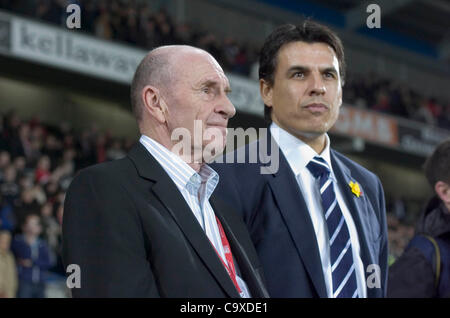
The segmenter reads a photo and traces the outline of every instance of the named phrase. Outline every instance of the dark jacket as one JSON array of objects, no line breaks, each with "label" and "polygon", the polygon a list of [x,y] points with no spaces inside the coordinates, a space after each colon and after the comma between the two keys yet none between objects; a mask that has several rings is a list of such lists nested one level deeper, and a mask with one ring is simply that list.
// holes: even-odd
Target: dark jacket
[{"label": "dark jacket", "polygon": [[[233,283],[204,232],[175,184],[156,160],[139,142],[125,158],[93,166],[82,170],[73,181],[67,193],[64,210],[62,252],[65,267],[75,263],[80,267],[81,287],[72,289],[73,297],[134,297],[207,298],[240,297]],[[213,194],[210,199],[216,215],[222,224],[233,254],[252,297],[264,297],[268,296],[263,283],[261,266],[244,223],[232,209]]]},{"label": "dark jacket", "polygon": [[[413,298],[428,298],[437,297],[437,290],[435,287],[435,268],[431,260],[426,257],[417,247],[413,246],[406,249],[402,256],[389,268],[388,297],[398,298],[402,297]],[[446,244],[440,244],[440,249],[450,246],[450,213],[442,202],[437,197],[433,197],[428,203],[416,226],[416,235],[423,234],[439,239]],[[441,278],[443,277],[442,272],[449,269],[444,267],[441,268]]]},{"label": "dark jacket", "polygon": [[[327,297],[326,288],[317,241],[310,215],[294,174],[282,152],[270,134],[228,155],[224,163],[216,163],[211,166],[221,175],[217,193],[233,206],[243,217],[259,256],[267,279],[267,286],[271,297],[281,298],[285,297],[294,298]],[[333,169],[356,226],[361,249],[361,257],[365,271],[372,264],[379,265],[379,286],[367,289],[368,298],[385,297],[387,278],[387,241],[384,194],[381,184],[377,176],[334,150],[330,150]],[[359,183],[364,194],[357,198],[349,189],[348,183],[353,180]],[[251,163],[250,154],[258,154],[258,163]],[[275,169],[275,163],[278,151],[279,157],[279,166]],[[241,160],[239,153],[248,157]],[[270,167],[264,163],[270,163]],[[248,162],[243,164],[238,162]]]}]

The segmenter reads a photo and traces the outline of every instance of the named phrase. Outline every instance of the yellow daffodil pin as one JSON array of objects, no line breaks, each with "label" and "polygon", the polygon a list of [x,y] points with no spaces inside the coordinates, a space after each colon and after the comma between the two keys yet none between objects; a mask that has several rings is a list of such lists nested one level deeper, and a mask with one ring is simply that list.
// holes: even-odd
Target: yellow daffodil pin
[{"label": "yellow daffodil pin", "polygon": [[359,184],[356,182],[351,181],[350,180],[349,185],[352,191],[352,193],[358,197],[362,196],[362,190],[360,188]]}]

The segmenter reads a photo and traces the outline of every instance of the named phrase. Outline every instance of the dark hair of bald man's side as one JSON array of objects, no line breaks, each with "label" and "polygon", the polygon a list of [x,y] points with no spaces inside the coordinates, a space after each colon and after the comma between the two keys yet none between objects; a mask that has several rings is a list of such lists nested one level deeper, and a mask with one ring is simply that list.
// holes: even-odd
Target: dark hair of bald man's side
[{"label": "dark hair of bald man's side", "polygon": [[161,90],[165,90],[170,83],[170,61],[169,54],[165,54],[161,52],[156,53],[153,49],[141,62],[137,68],[132,81],[130,89],[131,104],[134,115],[138,123],[142,120],[142,115],[144,107],[141,94],[143,89],[146,85],[150,85],[156,87]]}]

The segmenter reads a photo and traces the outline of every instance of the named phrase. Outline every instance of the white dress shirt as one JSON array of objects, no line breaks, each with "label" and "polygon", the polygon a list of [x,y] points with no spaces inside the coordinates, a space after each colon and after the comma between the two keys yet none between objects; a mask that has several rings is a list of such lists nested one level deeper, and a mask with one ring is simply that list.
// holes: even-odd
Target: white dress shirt
[{"label": "white dress shirt", "polygon": [[332,273],[330,259],[330,247],[328,230],[322,206],[318,182],[306,166],[313,157],[318,156],[324,159],[327,163],[330,169],[330,177],[333,181],[334,189],[338,203],[347,224],[349,231],[357,281],[357,286],[359,297],[367,297],[364,266],[360,254],[360,247],[357,230],[349,210],[345,202],[341,188],[338,185],[332,167],[330,157],[330,139],[326,133],[326,146],[322,153],[318,154],[308,145],[296,137],[292,135],[274,123],[272,123],[270,127],[271,134],[286,158],[295,176],[309,212],[317,240],[328,297],[333,299]]},{"label": "white dress shirt", "polygon": [[[141,135],[140,142],[158,162],[163,168],[177,187],[210,241],[213,245],[225,264],[227,264],[223,246],[214,211],[209,201],[211,195],[219,182],[219,176],[212,168],[205,164],[201,165],[200,171],[198,173],[178,156],[148,136]],[[251,297],[246,284],[237,274],[236,280],[242,292],[241,297],[246,298]]]}]

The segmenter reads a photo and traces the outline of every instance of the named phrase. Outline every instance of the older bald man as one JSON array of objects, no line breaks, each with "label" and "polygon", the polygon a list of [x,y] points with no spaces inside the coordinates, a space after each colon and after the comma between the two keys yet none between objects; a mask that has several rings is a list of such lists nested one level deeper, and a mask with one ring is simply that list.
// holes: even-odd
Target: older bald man
[{"label": "older bald man", "polygon": [[152,50],[138,66],[131,87],[131,102],[141,135],[140,140],[124,159],[92,166],[81,171],[73,181],[67,193],[63,223],[63,259],[66,267],[72,264],[79,265],[81,284],[72,289],[73,297],[264,297],[268,295],[264,286],[260,265],[245,226],[234,211],[212,193],[219,181],[217,173],[205,163],[206,159],[223,150],[228,120],[236,111],[226,95],[230,90],[229,82],[222,69],[212,56],[203,50],[187,46],[166,46]]}]

